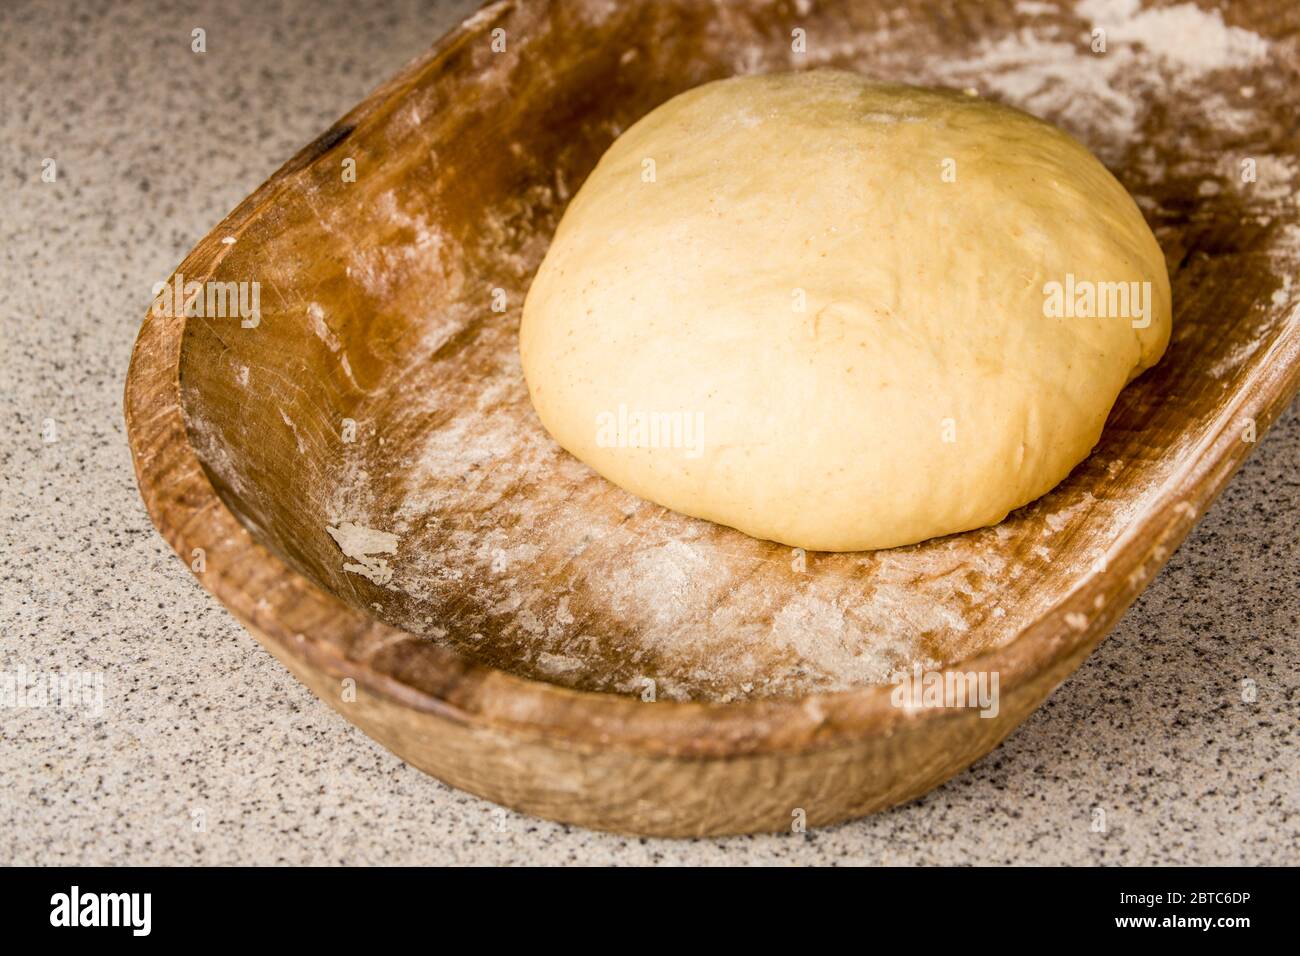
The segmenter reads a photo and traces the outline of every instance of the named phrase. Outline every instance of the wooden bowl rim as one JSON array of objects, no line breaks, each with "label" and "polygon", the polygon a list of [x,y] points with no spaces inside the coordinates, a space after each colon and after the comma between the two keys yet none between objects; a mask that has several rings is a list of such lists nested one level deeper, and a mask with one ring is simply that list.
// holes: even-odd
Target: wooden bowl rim
[{"label": "wooden bowl rim", "polygon": [[[149,309],[135,344],[125,387],[124,412],[139,489],[152,521],[183,561],[198,547],[241,570],[238,574],[195,574],[203,585],[281,658],[298,658],[399,705],[462,724],[589,749],[615,749],[682,758],[727,757],[804,752],[848,745],[869,735],[888,735],[962,717],[960,709],[903,709],[890,703],[891,684],[806,696],[725,703],[658,701],[650,705],[634,698],[575,690],[521,677],[473,661],[415,635],[377,621],[295,571],[259,542],[217,495],[190,441],[181,392],[180,359],[186,319],[154,314]],[[1008,643],[945,668],[956,671],[997,671],[1002,694],[1009,694],[1049,668],[1100,640],[1170,555],[1247,455],[1232,423],[1249,408],[1261,434],[1286,406],[1300,384],[1300,343],[1295,315],[1243,371],[1241,384],[1201,442],[1162,486],[1157,503],[1131,524],[1109,550],[1105,571],[1091,570],[1047,612]],[[209,280],[223,256],[220,236],[236,236],[300,175],[396,97],[438,69],[452,51],[492,27],[515,0],[502,0],[471,15],[288,161],[198,244],[176,270],[191,279]],[[426,643],[423,653],[433,659],[437,687],[418,687],[339,648],[407,640]],[[252,580],[274,584],[255,596],[246,584]],[[331,627],[338,641],[308,636]],[[1099,610],[1093,602],[1110,591]]]}]

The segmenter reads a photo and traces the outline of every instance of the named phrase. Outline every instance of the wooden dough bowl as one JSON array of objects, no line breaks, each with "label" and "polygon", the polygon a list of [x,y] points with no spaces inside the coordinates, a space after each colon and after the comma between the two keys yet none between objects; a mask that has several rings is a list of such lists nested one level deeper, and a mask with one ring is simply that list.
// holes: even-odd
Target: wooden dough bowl
[{"label": "wooden dough bowl", "polygon": [[[259,283],[259,323],[161,304],[145,318],[131,364],[124,406],[140,489],[154,523],[196,575],[281,662],[343,715],[406,760],[452,785],[542,817],[624,832],[675,836],[735,833],[831,823],[906,801],[941,783],[992,749],[1082,662],[1174,550],[1298,387],[1300,211],[1295,202],[1300,8],[1252,3],[1196,14],[1210,48],[1189,55],[1153,25],[1112,25],[1109,51],[1092,54],[1088,21],[1038,5],[777,3],[505,3],[486,6],[294,157],[195,248],[177,270],[187,281]],[[1175,298],[1175,335],[1164,361],[1121,394],[1098,448],[1058,489],[996,527],[880,553],[804,555],[647,504],[616,488],[558,449],[536,422],[520,376],[516,339],[521,301],[568,199],[618,132],[679,91],[729,74],[832,65],[885,79],[975,89],[1061,123],[1093,149],[1136,196],[1167,254]],[[912,666],[999,675],[999,710],[894,706],[889,679]],[[393,553],[346,556],[327,529],[347,523],[396,535]]]}]

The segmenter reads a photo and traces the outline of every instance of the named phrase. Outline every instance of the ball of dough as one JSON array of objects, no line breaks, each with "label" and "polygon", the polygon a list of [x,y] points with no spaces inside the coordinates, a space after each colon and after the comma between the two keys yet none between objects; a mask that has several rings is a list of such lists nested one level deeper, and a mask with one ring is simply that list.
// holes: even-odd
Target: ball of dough
[{"label": "ball of dough", "polygon": [[876,83],[845,71],[731,78],[692,89],[650,112],[615,141],[571,202],[525,300],[520,337],[523,369],[540,422],[563,447],[619,486],[666,507],[794,547],[838,551],[892,547],[995,523],[1058,484],[1094,448],[1118,391],[1161,356],[1170,334],[1170,291],[1163,255],[1134,201],[1097,159],[1065,133],[1022,112],[956,93]]}]

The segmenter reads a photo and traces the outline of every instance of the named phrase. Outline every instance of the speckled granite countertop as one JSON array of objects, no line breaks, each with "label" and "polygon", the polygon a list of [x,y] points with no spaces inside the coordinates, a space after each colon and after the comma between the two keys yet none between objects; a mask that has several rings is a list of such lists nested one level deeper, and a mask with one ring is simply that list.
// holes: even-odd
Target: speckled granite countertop
[{"label": "speckled granite countertop", "polygon": [[[4,576],[0,579],[0,672],[103,674],[103,708],[0,710],[0,863],[909,863],[1300,863],[1300,759],[1295,746],[1300,685],[1300,580],[1296,520],[1300,510],[1300,416],[1294,406],[1275,427],[1218,502],[1106,642],[1060,690],[992,755],[919,801],[869,819],[799,835],[674,842],[613,837],[515,815],[445,786],[404,764],[313,697],[200,588],[152,527],[137,495],[122,422],[121,395],[129,354],[153,284],[167,275],[200,237],[281,163],[477,4],[238,1],[196,5],[0,4],[0,133],[3,396],[9,424],[0,432]],[[207,30],[207,54],[190,53],[191,30]],[[46,157],[58,163],[55,183],[41,182]],[[1092,831],[1097,807],[1106,810],[1106,832]],[[1254,702],[1243,701],[1242,681],[1256,687]]]}]

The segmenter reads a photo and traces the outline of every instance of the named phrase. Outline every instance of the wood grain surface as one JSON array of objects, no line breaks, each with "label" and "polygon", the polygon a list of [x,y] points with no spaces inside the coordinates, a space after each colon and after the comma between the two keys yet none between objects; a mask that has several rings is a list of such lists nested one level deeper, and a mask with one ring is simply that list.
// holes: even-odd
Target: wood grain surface
[{"label": "wood grain surface", "polygon": [[[1295,392],[1300,376],[1300,159],[1300,8],[1249,2],[1218,12],[1184,3],[1125,12],[1123,4],[662,3],[506,3],[486,7],[302,151],[201,242],[178,269],[186,281],[259,282],[261,322],[152,309],[140,333],[127,386],[126,415],[141,491],[156,525],[201,581],[313,690],[405,759],[459,787],[549,818],[632,832],[679,835],[776,829],[870,812],[924,792],[990,750],[1081,662],[1153,576]],[[1057,122],[1095,151],[1137,198],[1167,255],[1174,295],[1174,338],[1164,360],[1122,392],[1098,448],[1059,488],[996,527],[875,554],[805,554],[653,506],[614,487],[559,449],[539,427],[521,378],[516,340],[522,298],[566,203],[609,143],[639,117],[679,91],[728,74],[817,67],[847,67],[881,79],[970,89]],[[892,706],[889,682],[912,666],[999,674],[999,712]],[[393,553],[346,557],[329,530],[351,524],[396,536]],[[804,30],[806,53],[792,50],[793,30]]]}]

